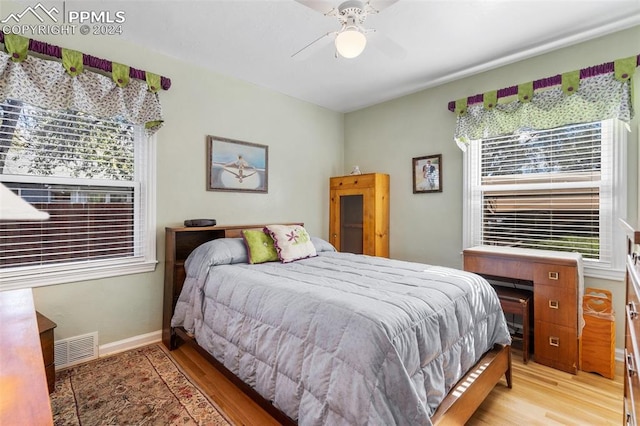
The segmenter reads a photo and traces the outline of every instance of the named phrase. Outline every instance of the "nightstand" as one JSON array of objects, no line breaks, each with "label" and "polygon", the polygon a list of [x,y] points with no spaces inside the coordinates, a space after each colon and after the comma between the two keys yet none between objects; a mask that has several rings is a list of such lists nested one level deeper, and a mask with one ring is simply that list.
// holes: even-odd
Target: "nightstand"
[{"label": "nightstand", "polygon": [[55,389],[55,373],[54,350],[54,328],[57,327],[57,324],[38,312],[36,310],[37,321],[45,368],[49,393],[52,393]]}]

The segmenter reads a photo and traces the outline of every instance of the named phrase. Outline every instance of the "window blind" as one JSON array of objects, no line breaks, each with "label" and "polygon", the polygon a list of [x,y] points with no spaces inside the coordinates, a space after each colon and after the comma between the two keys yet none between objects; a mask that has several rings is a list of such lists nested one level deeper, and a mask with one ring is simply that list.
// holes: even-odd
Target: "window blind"
[{"label": "window blind", "polygon": [[492,245],[581,252],[584,258],[607,262],[611,261],[610,239],[602,238],[603,222],[611,219],[601,207],[610,203],[612,187],[610,151],[602,141],[611,136],[604,125],[599,123],[573,125],[543,131],[524,129],[516,134],[485,139],[478,143],[476,149],[478,161],[472,162],[471,176],[476,176],[475,197],[479,201],[480,231],[475,233],[474,245]]},{"label": "window blind", "polygon": [[51,265],[67,265],[116,259],[127,260],[145,256],[147,247],[145,215],[146,197],[144,174],[146,157],[145,144],[138,140],[142,134],[132,125],[121,120],[97,118],[77,111],[50,111],[13,100],[1,102],[2,120],[0,127],[0,180],[15,193],[37,208],[50,214],[50,220],[37,222],[9,221],[0,222],[0,270],[21,267],[41,267]]}]

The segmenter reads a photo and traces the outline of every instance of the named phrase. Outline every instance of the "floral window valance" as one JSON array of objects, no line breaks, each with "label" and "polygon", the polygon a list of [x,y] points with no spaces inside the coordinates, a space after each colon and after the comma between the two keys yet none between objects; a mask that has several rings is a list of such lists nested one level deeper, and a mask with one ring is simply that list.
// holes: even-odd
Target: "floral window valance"
[{"label": "floral window valance", "polygon": [[131,123],[145,126],[147,134],[152,134],[160,128],[163,122],[161,106],[157,91],[160,86],[160,77],[148,73],[146,81],[129,78],[129,66],[112,63],[112,78],[101,74],[84,69],[81,53],[66,49],[62,49],[62,62],[42,59],[26,55],[26,46],[23,38],[4,36],[6,52],[0,52],[0,100],[15,99],[43,108],[55,110],[73,110],[82,111],[98,117],[113,118],[119,117]]},{"label": "floral window valance", "polygon": [[532,82],[459,100],[449,104],[449,109],[458,114],[454,139],[462,149],[472,140],[511,134],[522,128],[549,129],[565,125],[598,121],[615,118],[628,123],[633,117],[632,99],[633,95],[632,77],[636,69],[640,64],[640,55],[617,61]]}]

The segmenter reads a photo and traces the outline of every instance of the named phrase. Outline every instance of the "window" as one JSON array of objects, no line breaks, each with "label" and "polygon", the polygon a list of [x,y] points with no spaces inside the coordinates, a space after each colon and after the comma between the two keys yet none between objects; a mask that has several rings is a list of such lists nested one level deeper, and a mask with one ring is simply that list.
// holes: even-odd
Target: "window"
[{"label": "window", "polygon": [[610,120],[602,122],[573,125],[543,131],[522,129],[515,134],[473,141],[465,155],[465,214],[464,246],[489,245],[580,252],[584,258],[586,275],[614,279],[623,268],[623,257],[617,252],[623,245],[617,219],[626,216],[626,132],[617,121]]},{"label": "window", "polygon": [[0,182],[37,208],[50,213],[50,220],[39,222],[0,221],[0,279],[2,288],[43,285],[99,278],[153,270],[155,266],[154,180],[153,169],[154,141],[147,138],[142,128],[118,119],[101,119],[76,111],[50,111],[10,99],[0,103],[1,118],[0,131]]}]

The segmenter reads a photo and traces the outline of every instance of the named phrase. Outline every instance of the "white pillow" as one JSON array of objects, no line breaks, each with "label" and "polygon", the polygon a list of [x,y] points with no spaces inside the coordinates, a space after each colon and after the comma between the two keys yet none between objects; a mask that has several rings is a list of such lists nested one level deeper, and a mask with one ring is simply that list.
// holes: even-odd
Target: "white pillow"
[{"label": "white pillow", "polygon": [[318,256],[316,250],[311,238],[303,226],[297,225],[268,225],[263,230],[273,238],[279,259],[283,264],[297,260]]}]

